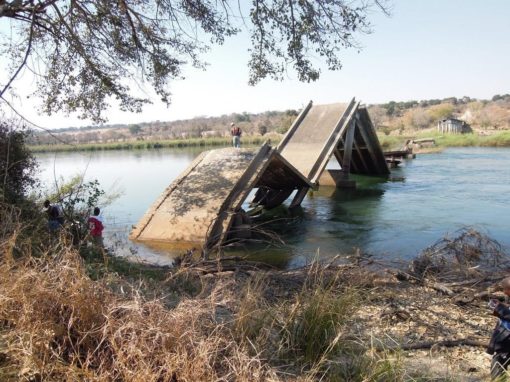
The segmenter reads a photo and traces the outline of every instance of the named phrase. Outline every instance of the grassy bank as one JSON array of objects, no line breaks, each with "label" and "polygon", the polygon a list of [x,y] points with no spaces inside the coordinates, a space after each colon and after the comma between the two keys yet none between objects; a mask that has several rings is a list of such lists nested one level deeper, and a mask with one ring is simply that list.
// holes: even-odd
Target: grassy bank
[{"label": "grassy bank", "polygon": [[434,137],[436,140],[436,144],[443,147],[466,147],[470,146],[491,147],[510,147],[510,131],[505,131],[495,134],[486,136],[482,136],[475,134],[450,135],[446,135]]},{"label": "grassy bank", "polygon": [[384,150],[388,150],[400,147],[409,139],[431,138],[435,140],[435,146],[439,148],[456,147],[510,147],[510,131],[503,131],[498,133],[490,135],[466,134],[447,134],[441,135],[434,132],[408,133],[404,132],[402,135],[396,136],[378,134],[379,140]]},{"label": "grassy bank", "polygon": [[[56,152],[87,151],[129,150],[155,149],[164,148],[206,147],[214,147],[227,146],[231,145],[231,139],[227,137],[219,137],[217,138],[195,138],[185,139],[163,140],[155,140],[133,141],[109,143],[73,144],[37,145],[28,146],[30,150],[35,153]],[[259,145],[268,140],[274,142],[278,142],[280,136],[267,135],[269,136],[255,136],[242,138],[242,144],[247,145]]]}]

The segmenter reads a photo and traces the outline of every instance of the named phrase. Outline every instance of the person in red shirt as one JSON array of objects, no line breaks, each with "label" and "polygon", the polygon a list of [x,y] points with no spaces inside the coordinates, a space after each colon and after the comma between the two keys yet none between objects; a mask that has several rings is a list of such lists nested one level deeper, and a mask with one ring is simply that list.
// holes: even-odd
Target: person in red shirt
[{"label": "person in red shirt", "polygon": [[101,210],[97,207],[94,207],[93,215],[89,217],[88,222],[89,227],[90,231],[90,235],[94,243],[98,246],[103,247],[103,239],[102,234],[104,227],[101,216],[99,216]]}]

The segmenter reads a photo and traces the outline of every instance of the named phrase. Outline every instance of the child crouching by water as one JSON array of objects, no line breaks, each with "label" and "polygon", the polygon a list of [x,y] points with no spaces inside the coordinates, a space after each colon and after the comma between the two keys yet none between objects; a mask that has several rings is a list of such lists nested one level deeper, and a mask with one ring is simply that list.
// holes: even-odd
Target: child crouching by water
[{"label": "child crouching by water", "polygon": [[[498,322],[493,332],[487,351],[489,354],[493,355],[491,365],[491,376],[492,380],[505,381],[507,375],[506,371],[510,363],[510,307],[506,304],[502,303],[498,300],[491,300],[489,305],[493,310],[493,314],[499,318]],[[501,286],[505,295],[510,297],[510,276],[501,281]]]},{"label": "child crouching by water", "polygon": [[104,227],[100,214],[100,210],[98,207],[94,207],[93,215],[89,217],[88,222],[90,231],[90,235],[94,244],[95,245],[100,248],[104,247],[103,246],[103,239],[102,234]]}]

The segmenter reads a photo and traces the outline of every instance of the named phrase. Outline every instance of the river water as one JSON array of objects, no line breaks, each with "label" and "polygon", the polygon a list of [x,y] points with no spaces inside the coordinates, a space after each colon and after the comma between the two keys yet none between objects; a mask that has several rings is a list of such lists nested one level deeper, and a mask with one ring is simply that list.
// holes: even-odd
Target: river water
[{"label": "river water", "polygon": [[[440,153],[418,155],[416,159],[407,161],[399,168],[392,171],[392,180],[364,177],[354,177],[359,182],[356,190],[343,190],[327,187],[309,193],[298,212],[291,215],[287,209],[279,208],[271,212],[270,219],[280,219],[265,226],[275,231],[285,244],[271,245],[265,243],[231,250],[237,252],[250,253],[250,257],[286,267],[297,266],[315,256],[326,258],[351,253],[357,248],[380,257],[395,259],[408,259],[447,234],[454,235],[456,231],[468,226],[482,231],[506,246],[510,245],[510,203],[508,203],[510,187],[510,148],[452,148]],[[52,185],[56,176],[67,178],[78,173],[85,173],[85,179],[97,179],[106,191],[119,190],[123,193],[114,203],[104,208],[105,238],[107,245],[116,246],[117,251],[135,254],[150,261],[168,263],[176,253],[169,250],[151,248],[127,242],[128,232],[165,188],[185,169],[202,149],[188,149],[60,153],[36,155],[40,165],[40,177],[43,184]]]}]

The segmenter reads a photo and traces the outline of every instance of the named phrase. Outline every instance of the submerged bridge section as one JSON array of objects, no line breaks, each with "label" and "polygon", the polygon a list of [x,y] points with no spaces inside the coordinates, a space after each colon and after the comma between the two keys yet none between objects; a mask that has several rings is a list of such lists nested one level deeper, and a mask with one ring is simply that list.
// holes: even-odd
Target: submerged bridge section
[{"label": "submerged bridge section", "polygon": [[265,144],[259,149],[239,149],[229,148],[207,151],[199,155],[192,163],[161,195],[153,204],[131,232],[130,239],[143,242],[168,243],[179,243],[183,245],[202,245],[209,248],[228,239],[230,235],[234,235],[246,228],[247,220],[241,209],[242,204],[252,189],[260,187],[270,188],[282,184],[290,188],[310,187],[310,183],[269,145]]},{"label": "submerged bridge section", "polygon": [[[328,185],[345,186],[349,181],[349,173],[382,176],[389,174],[388,166],[366,109],[360,106],[353,98],[349,104],[314,105],[310,102],[299,115],[276,149],[270,147],[267,143],[258,149],[242,149],[226,148],[202,153],[193,162],[162,194],[149,209],[130,234],[130,239],[144,242],[175,243],[186,246],[198,245],[207,250],[236,238],[249,238],[251,230],[250,220],[241,206],[253,189],[257,189],[251,204],[272,208],[282,203],[295,192],[290,207],[299,206],[308,190],[321,184]],[[326,170],[327,163],[335,156],[342,170]]]},{"label": "submerged bridge section", "polygon": [[369,116],[367,109],[363,107],[359,107],[355,116],[345,134],[335,148],[334,154],[340,165],[345,177],[350,173],[373,176],[387,176],[390,172],[386,160],[385,155],[381,147],[374,127]]},{"label": "submerged bridge section", "polygon": [[[350,103],[345,104],[313,105],[311,101],[299,115],[276,149],[286,160],[307,177],[314,187],[321,185],[344,187],[351,187],[355,184],[349,180],[349,173],[377,176],[387,176],[390,172],[383,152],[366,108],[360,106],[353,98]],[[270,198],[271,193],[275,194],[274,190],[259,190],[254,201],[264,205],[269,208],[281,203],[284,196],[290,196],[292,190],[279,189],[276,200]],[[292,207],[301,203],[309,188],[301,188],[291,204]],[[342,170],[326,170],[327,165],[334,156]]]}]

